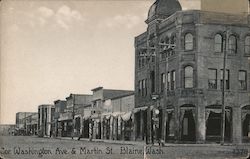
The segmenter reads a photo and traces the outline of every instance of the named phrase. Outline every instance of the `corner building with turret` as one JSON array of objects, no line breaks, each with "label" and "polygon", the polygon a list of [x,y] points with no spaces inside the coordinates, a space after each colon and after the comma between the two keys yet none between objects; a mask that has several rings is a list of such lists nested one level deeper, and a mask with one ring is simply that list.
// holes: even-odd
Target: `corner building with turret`
[{"label": "corner building with turret", "polygon": [[222,7],[221,11],[197,10],[183,10],[179,2],[175,0],[156,0],[154,4],[150,7],[147,20],[145,21],[148,26],[146,31],[135,38],[135,98],[134,121],[134,131],[136,140],[144,140],[148,143],[165,142],[190,142],[199,143],[220,142],[221,138],[222,108],[222,102],[224,99],[225,111],[225,142],[234,143],[249,142],[250,136],[250,61],[250,17],[247,9],[245,12],[234,10],[232,13],[228,12],[224,12]]}]

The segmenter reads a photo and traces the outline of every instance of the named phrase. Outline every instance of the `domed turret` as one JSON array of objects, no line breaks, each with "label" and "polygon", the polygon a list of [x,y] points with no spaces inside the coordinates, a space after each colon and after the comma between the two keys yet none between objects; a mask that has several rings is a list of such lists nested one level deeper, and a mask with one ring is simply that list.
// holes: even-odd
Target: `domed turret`
[{"label": "domed turret", "polygon": [[158,18],[158,17],[162,18],[166,18],[173,14],[177,11],[183,10],[182,9],[182,8],[179,2],[177,1],[179,0],[156,0],[152,6],[150,8],[148,13],[148,17],[147,21],[150,21],[154,19],[154,18]]}]

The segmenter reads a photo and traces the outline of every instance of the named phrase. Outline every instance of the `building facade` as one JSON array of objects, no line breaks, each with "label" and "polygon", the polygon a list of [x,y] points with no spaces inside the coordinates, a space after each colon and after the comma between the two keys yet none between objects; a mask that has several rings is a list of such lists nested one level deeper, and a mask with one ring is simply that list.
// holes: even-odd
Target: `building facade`
[{"label": "building facade", "polygon": [[162,140],[164,142],[177,142],[190,141],[201,143],[212,141],[221,141],[221,135],[222,108],[223,100],[226,107],[225,112],[225,140],[229,142],[239,143],[248,140],[250,117],[250,100],[249,95],[250,69],[248,60],[250,55],[250,18],[248,14],[219,13],[211,11],[195,10],[191,10],[183,11],[178,1],[172,0],[156,0],[149,10],[148,17],[146,22],[148,26],[146,31],[135,38],[135,136],[137,140],[145,140],[149,143]]},{"label": "building facade", "polygon": [[27,127],[27,118],[28,116],[36,114],[35,112],[20,112],[16,113],[16,130],[15,134],[18,135],[26,135],[28,134]]},{"label": "building facade", "polygon": [[59,117],[60,119],[60,114],[63,114],[66,107],[66,101],[62,100],[56,100],[55,102],[54,100],[55,109],[55,113],[54,117],[55,123],[55,130],[54,134],[56,137],[59,136],[61,137],[62,135],[62,128],[61,123]]},{"label": "building facade", "polygon": [[8,136],[15,135],[15,125],[13,124],[1,124],[0,127],[0,136]]},{"label": "building facade", "polygon": [[38,113],[34,113],[30,115],[25,118],[26,122],[26,129],[27,135],[37,135],[38,131]]},{"label": "building facade", "polygon": [[53,135],[52,133],[55,128],[53,127],[54,119],[55,108],[54,105],[47,104],[43,104],[38,106],[38,136],[43,137],[51,137]]},{"label": "building facade", "polygon": [[134,106],[134,93],[130,93],[130,94],[123,95],[108,99],[104,100],[103,105],[103,110],[101,116],[101,126],[102,124],[101,130],[102,134],[101,137],[102,139],[119,140],[133,140],[134,138],[134,132],[133,128],[134,124],[133,125],[134,120],[132,110],[133,112]]},{"label": "building facade", "polygon": [[71,94],[67,97],[66,98],[66,106],[64,110],[60,113],[60,116],[58,120],[59,126],[61,129],[61,136],[69,136],[67,137],[77,136],[81,133],[82,129],[82,117],[84,112],[84,107],[90,104],[91,104],[92,96],[93,95],[83,94]]},{"label": "building facade", "polygon": [[[93,94],[91,110],[91,115],[89,118],[89,138],[92,139],[109,139],[113,138],[112,135],[112,124],[109,123],[114,123],[109,121],[114,119],[112,118],[109,117],[114,116],[113,112],[115,107],[112,106],[112,99],[119,97],[131,95],[134,91],[124,90],[105,89],[102,87],[98,87],[94,89],[92,89]],[[117,114],[121,113],[119,110]]]}]

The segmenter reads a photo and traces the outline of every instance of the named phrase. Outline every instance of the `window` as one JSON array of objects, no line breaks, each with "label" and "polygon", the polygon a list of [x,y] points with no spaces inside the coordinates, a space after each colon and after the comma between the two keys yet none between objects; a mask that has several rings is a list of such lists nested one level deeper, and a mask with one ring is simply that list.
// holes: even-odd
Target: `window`
[{"label": "window", "polygon": [[171,43],[170,49],[171,47],[170,51],[170,54],[173,55],[174,54],[174,50],[176,46],[176,36],[174,35],[173,34],[170,40],[170,45]]},{"label": "window", "polygon": [[214,41],[215,39],[214,44],[214,51],[217,52],[223,52],[223,39],[221,35],[220,34],[216,34],[215,37]]},{"label": "window", "polygon": [[244,47],[245,53],[246,54],[250,54],[250,36],[246,36],[245,41],[245,47],[244,45],[245,49]]},{"label": "window", "polygon": [[146,85],[145,80],[142,80],[142,96],[145,96],[145,91]]},{"label": "window", "polygon": [[175,83],[175,71],[172,71],[171,74],[171,90],[174,90],[176,86]]},{"label": "window", "polygon": [[163,51],[165,46],[166,45],[164,45],[165,43],[164,39],[161,39],[160,41],[160,45],[161,51]]},{"label": "window", "polygon": [[141,68],[145,66],[147,62],[146,59],[146,55],[145,57],[146,53],[145,51],[141,51],[139,54],[138,58],[138,62],[139,68]]},{"label": "window", "polygon": [[247,78],[246,71],[239,71],[239,86],[241,90],[247,90],[247,81],[246,83],[247,79],[246,76]]},{"label": "window", "polygon": [[169,44],[170,42],[168,35],[165,39],[165,44]]},{"label": "window", "polygon": [[142,64],[141,64],[143,68],[145,64],[145,60],[144,59],[146,58],[142,57],[141,60]]},{"label": "window", "polygon": [[184,69],[184,88],[193,88],[193,67],[191,66],[186,66]]},{"label": "window", "polygon": [[[226,90],[230,89],[229,76],[229,70],[226,70],[225,73],[225,80],[226,84],[225,85],[225,89],[228,89]],[[221,79],[221,83],[220,86],[221,84],[221,88],[222,90],[223,82],[223,70],[220,71]]]},{"label": "window", "polygon": [[170,73],[169,71],[167,74],[167,90],[170,90],[170,84],[171,80]]},{"label": "window", "polygon": [[138,85],[139,85],[138,94],[141,95],[142,89],[142,82],[143,81],[139,80]]},{"label": "window", "polygon": [[154,93],[155,91],[155,72],[153,71],[152,70],[150,74],[151,82],[151,93]]},{"label": "window", "polygon": [[138,58],[139,68],[141,68],[141,58],[140,57]]},{"label": "window", "polygon": [[163,92],[165,88],[165,73],[162,73],[161,76],[161,92]]},{"label": "window", "polygon": [[142,96],[146,96],[147,94],[147,80],[145,79],[141,80],[137,83],[139,84],[138,94]]},{"label": "window", "polygon": [[237,40],[236,36],[232,35],[229,37],[229,46],[228,47],[229,53],[233,54],[237,53]]},{"label": "window", "polygon": [[187,33],[185,36],[184,40],[185,38],[185,41],[184,46],[185,50],[193,50],[193,35],[191,33]]},{"label": "window", "polygon": [[154,63],[155,61],[155,52],[153,52],[152,55],[151,62]]},{"label": "window", "polygon": [[215,69],[209,69],[208,72],[208,88],[211,89],[217,89],[217,70]]}]

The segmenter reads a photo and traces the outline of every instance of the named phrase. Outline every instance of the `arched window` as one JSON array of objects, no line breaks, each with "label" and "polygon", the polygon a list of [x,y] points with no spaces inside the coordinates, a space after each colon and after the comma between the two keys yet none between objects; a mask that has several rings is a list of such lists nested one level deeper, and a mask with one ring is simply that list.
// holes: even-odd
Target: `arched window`
[{"label": "arched window", "polygon": [[185,42],[184,46],[185,50],[193,50],[193,35],[191,33],[187,33],[185,36]]},{"label": "arched window", "polygon": [[161,39],[160,42],[160,47],[163,51],[165,46],[164,43],[165,45],[165,40],[163,39]]},{"label": "arched window", "polygon": [[193,88],[193,67],[191,66],[186,66],[184,69],[184,88]]},{"label": "arched window", "polygon": [[170,48],[171,48],[170,54],[172,55],[176,52],[174,50],[176,46],[176,35],[174,35],[176,34],[172,35],[169,41],[170,45],[171,44]]},{"label": "arched window", "polygon": [[216,34],[214,40],[214,51],[217,52],[223,52],[223,39],[221,35],[220,34]]},{"label": "arched window", "polygon": [[246,54],[250,54],[250,36],[246,36],[245,40],[245,44],[244,46],[245,48],[244,47],[245,53]]},{"label": "arched window", "polygon": [[169,44],[169,38],[170,37],[166,36],[165,41],[166,44]]},{"label": "arched window", "polygon": [[170,40],[170,44],[174,44],[175,46],[176,42],[176,36],[174,35],[172,35]]},{"label": "arched window", "polygon": [[236,36],[232,35],[229,37],[229,44],[228,49],[229,53],[233,54],[237,53],[237,40]]}]

